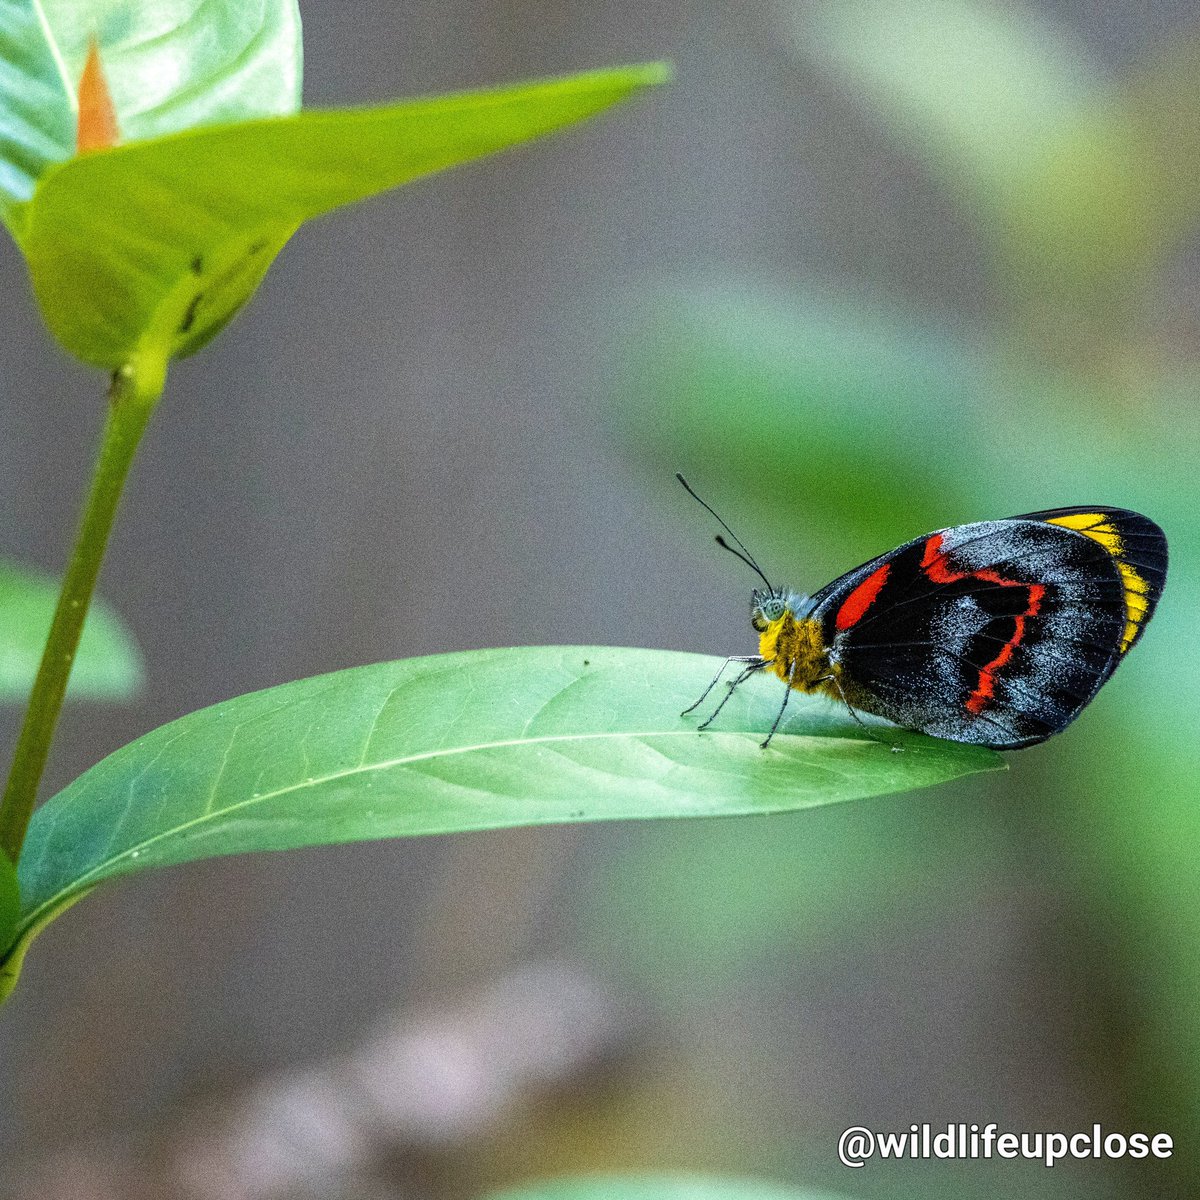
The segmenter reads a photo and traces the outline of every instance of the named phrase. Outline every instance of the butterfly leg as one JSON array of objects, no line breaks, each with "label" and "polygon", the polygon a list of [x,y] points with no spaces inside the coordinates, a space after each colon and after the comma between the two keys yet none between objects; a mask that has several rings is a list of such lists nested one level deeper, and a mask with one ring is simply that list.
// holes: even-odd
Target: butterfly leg
[{"label": "butterfly leg", "polygon": [[[759,656],[731,656],[725,660],[716,675],[693,704],[681,712],[681,716],[687,715],[696,709],[702,703],[719,681],[727,668],[731,663],[756,664],[755,669],[766,664]],[[736,682],[733,687],[737,686]]]},{"label": "butterfly leg", "polygon": [[790,686],[785,689],[783,700],[767,738],[761,744],[761,748],[766,749],[777,731],[785,712],[792,689]]},{"label": "butterfly leg", "polygon": [[836,675],[831,674],[823,677],[818,682],[829,681],[833,683],[841,699],[851,716],[863,731],[870,739],[889,746],[890,750],[895,753],[903,752],[904,747],[886,740],[875,733],[866,725],[848,700]]},{"label": "butterfly leg", "polygon": [[703,731],[714,721],[737,688],[755,673],[768,665],[768,661],[756,657],[748,660],[732,659],[728,661],[747,661],[748,663],[737,677],[727,685],[727,692],[710,716],[697,727],[698,731]]}]

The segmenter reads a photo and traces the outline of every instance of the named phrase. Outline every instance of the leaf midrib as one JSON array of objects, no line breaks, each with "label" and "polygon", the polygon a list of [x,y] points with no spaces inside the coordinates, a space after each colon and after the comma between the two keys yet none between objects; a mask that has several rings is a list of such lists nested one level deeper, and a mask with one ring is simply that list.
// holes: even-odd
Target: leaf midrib
[{"label": "leaf midrib", "polygon": [[78,113],[78,97],[68,72],[66,63],[53,31],[41,0],[32,0],[32,5],[38,22],[42,30],[72,112]]},{"label": "leaf midrib", "polygon": [[[680,730],[622,731],[550,735],[505,739],[450,748],[440,748],[367,764],[361,763],[347,769],[305,779],[292,784],[253,796],[221,808],[204,812],[188,821],[131,845],[104,860],[41,903],[23,919],[19,928],[22,935],[42,914],[104,874],[113,864],[142,852],[159,842],[248,807],[273,800],[297,790],[321,786],[341,779],[432,759],[508,747],[525,746],[567,741],[572,742],[624,738],[644,738],[697,737],[697,729]],[[779,733],[776,737],[807,741],[835,741],[866,746],[872,744],[860,738],[832,738],[826,735]],[[709,736],[717,739],[753,736],[745,731],[710,731]]]}]

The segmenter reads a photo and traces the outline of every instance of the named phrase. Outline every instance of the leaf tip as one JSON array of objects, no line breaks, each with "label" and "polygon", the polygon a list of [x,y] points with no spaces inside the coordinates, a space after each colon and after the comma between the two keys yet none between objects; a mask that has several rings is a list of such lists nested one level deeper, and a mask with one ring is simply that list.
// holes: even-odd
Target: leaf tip
[{"label": "leaf tip", "polygon": [[79,104],[76,149],[77,153],[110,148],[119,141],[119,131],[115,110],[104,73],[97,40],[94,35],[90,38],[87,56],[79,84],[78,97]]},{"label": "leaf tip", "polygon": [[640,78],[640,82],[646,86],[654,86],[672,82],[675,74],[673,61],[667,60],[660,60],[643,64],[635,68]]}]

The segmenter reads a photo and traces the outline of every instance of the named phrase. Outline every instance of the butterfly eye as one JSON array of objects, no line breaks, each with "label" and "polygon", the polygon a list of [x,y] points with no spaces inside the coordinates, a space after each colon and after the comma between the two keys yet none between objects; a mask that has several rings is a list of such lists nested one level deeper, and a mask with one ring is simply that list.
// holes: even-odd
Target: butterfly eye
[{"label": "butterfly eye", "polygon": [[781,596],[769,595],[764,597],[759,593],[752,609],[752,627],[758,632],[764,632],[769,625],[777,620],[784,614],[786,607],[785,600]]}]

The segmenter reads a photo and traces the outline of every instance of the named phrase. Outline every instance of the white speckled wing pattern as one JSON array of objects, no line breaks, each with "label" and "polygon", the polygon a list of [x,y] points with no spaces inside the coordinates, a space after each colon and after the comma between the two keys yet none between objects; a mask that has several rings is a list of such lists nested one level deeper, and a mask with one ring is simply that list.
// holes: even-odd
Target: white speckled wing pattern
[{"label": "white speckled wing pattern", "polygon": [[1062,730],[1088,703],[1144,629],[1164,586],[1167,558],[1165,536],[1149,519],[1125,510],[1094,507],[1058,510],[949,528],[918,538],[848,573],[816,595],[812,616],[822,622],[825,640],[850,704],[934,736],[1010,750],[1034,744]]}]

